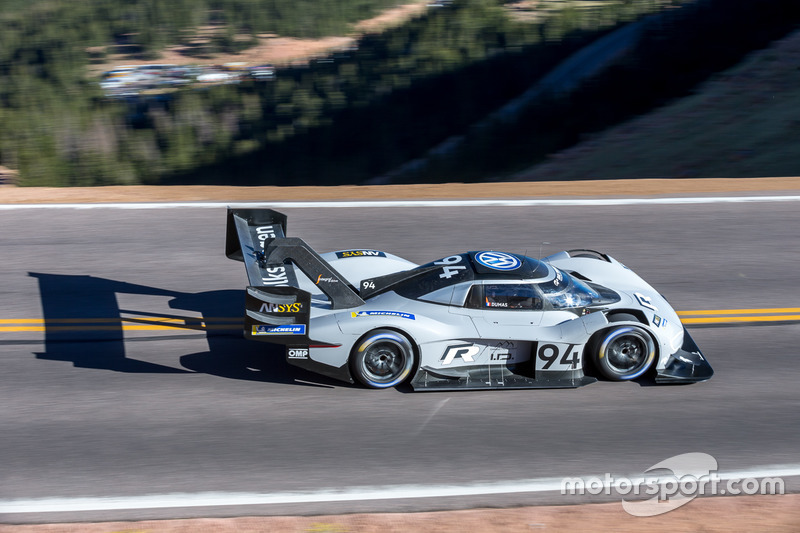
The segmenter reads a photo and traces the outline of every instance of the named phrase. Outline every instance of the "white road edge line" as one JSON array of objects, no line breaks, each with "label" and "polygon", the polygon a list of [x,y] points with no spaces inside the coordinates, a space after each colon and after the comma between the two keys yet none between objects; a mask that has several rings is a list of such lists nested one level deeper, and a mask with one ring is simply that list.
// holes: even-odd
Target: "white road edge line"
[{"label": "white road edge line", "polygon": [[671,205],[731,203],[780,202],[793,202],[800,201],[800,196],[731,196],[729,197],[674,197],[652,198],[560,199],[486,199],[464,200],[402,200],[328,201],[233,202],[142,202],[120,203],[64,203],[42,204],[0,204],[0,211],[13,210],[48,209],[123,209],[136,210],[188,208],[209,208],[218,209],[227,207],[250,208],[261,208],[265,207],[291,209],[313,208],[394,207],[514,207],[555,206],[609,206],[632,205]]},{"label": "white road edge line", "polygon": [[[156,494],[139,496],[51,498],[0,500],[0,513],[9,514],[125,510],[262,505],[362,501],[477,496],[501,494],[551,492],[561,491],[563,480],[576,477],[565,476],[565,478],[544,478],[505,482],[456,485],[414,485],[359,487],[345,489],[279,493],[215,492]],[[773,465],[717,474],[719,481],[740,480],[747,478],[788,477],[800,476],[800,464],[790,465]],[[653,482],[654,476],[632,476],[627,478],[636,483]],[[654,484],[662,485],[674,481],[674,477],[658,477]],[[585,482],[594,476],[581,477]],[[611,485],[597,476],[605,485]]]}]

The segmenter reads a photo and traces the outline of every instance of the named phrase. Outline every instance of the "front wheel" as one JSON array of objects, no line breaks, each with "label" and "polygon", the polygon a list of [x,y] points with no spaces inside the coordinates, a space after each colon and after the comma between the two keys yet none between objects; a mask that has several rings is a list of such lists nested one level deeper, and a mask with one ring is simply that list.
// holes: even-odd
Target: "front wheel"
[{"label": "front wheel", "polygon": [[651,366],[655,358],[655,345],[651,336],[641,328],[634,326],[621,326],[607,331],[598,341],[595,356],[595,364],[602,374],[607,378],[614,381],[632,380],[644,374]]},{"label": "front wheel", "polygon": [[387,329],[377,329],[370,332],[355,345],[350,360],[351,371],[358,381],[371,388],[388,388],[400,384],[410,375],[415,363],[415,357],[412,343],[407,337],[395,331]]}]

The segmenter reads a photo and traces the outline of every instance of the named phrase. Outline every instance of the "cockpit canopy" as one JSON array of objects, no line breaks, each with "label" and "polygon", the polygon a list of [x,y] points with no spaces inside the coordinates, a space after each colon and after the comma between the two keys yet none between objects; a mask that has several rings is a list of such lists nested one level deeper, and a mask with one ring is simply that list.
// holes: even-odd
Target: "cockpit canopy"
[{"label": "cockpit canopy", "polygon": [[551,265],[528,256],[491,251],[479,251],[450,256],[413,269],[418,272],[395,284],[390,288],[403,297],[434,303],[488,309],[518,310],[571,309],[611,303],[619,301],[619,296],[607,288],[585,282]]}]

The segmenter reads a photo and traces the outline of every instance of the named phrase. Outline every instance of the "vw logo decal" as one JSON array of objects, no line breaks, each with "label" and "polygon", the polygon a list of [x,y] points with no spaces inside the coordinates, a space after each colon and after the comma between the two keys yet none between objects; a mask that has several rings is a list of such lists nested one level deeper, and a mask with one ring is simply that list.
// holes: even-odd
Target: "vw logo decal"
[{"label": "vw logo decal", "polygon": [[507,253],[497,252],[481,252],[475,256],[477,262],[486,267],[497,270],[508,271],[518,268],[523,263],[516,257]]}]

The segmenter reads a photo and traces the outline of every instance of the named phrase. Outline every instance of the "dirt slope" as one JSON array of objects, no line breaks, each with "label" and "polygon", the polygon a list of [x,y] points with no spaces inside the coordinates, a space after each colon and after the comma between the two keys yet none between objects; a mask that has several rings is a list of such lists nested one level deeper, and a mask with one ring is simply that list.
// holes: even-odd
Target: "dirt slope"
[{"label": "dirt slope", "polygon": [[298,517],[250,517],[223,519],[195,519],[187,520],[97,523],[92,524],[0,525],[0,533],[69,533],[79,531],[83,533],[193,533],[198,532],[219,533],[294,532],[337,533],[403,533],[412,532],[443,533],[480,532],[484,533],[605,531],[621,533],[637,533],[643,531],[655,533],[698,532],[768,531],[772,533],[797,532],[800,528],[800,495],[698,498],[667,514],[646,518],[634,517],[625,513],[619,502],[578,506],[545,506],[508,509],[477,509],[457,511],[396,514],[365,514]]},{"label": "dirt slope", "polygon": [[779,178],[725,179],[657,179],[554,182],[514,182],[465,184],[455,183],[428,185],[380,185],[370,186],[298,187],[154,186],[122,186],[71,188],[44,188],[0,186],[0,204],[39,203],[82,203],[185,201],[244,201],[253,202],[288,201],[434,199],[457,198],[528,198],[544,197],[643,196],[667,195],[678,196],[736,194],[762,194],[797,193],[800,189],[800,178],[795,177]]}]

